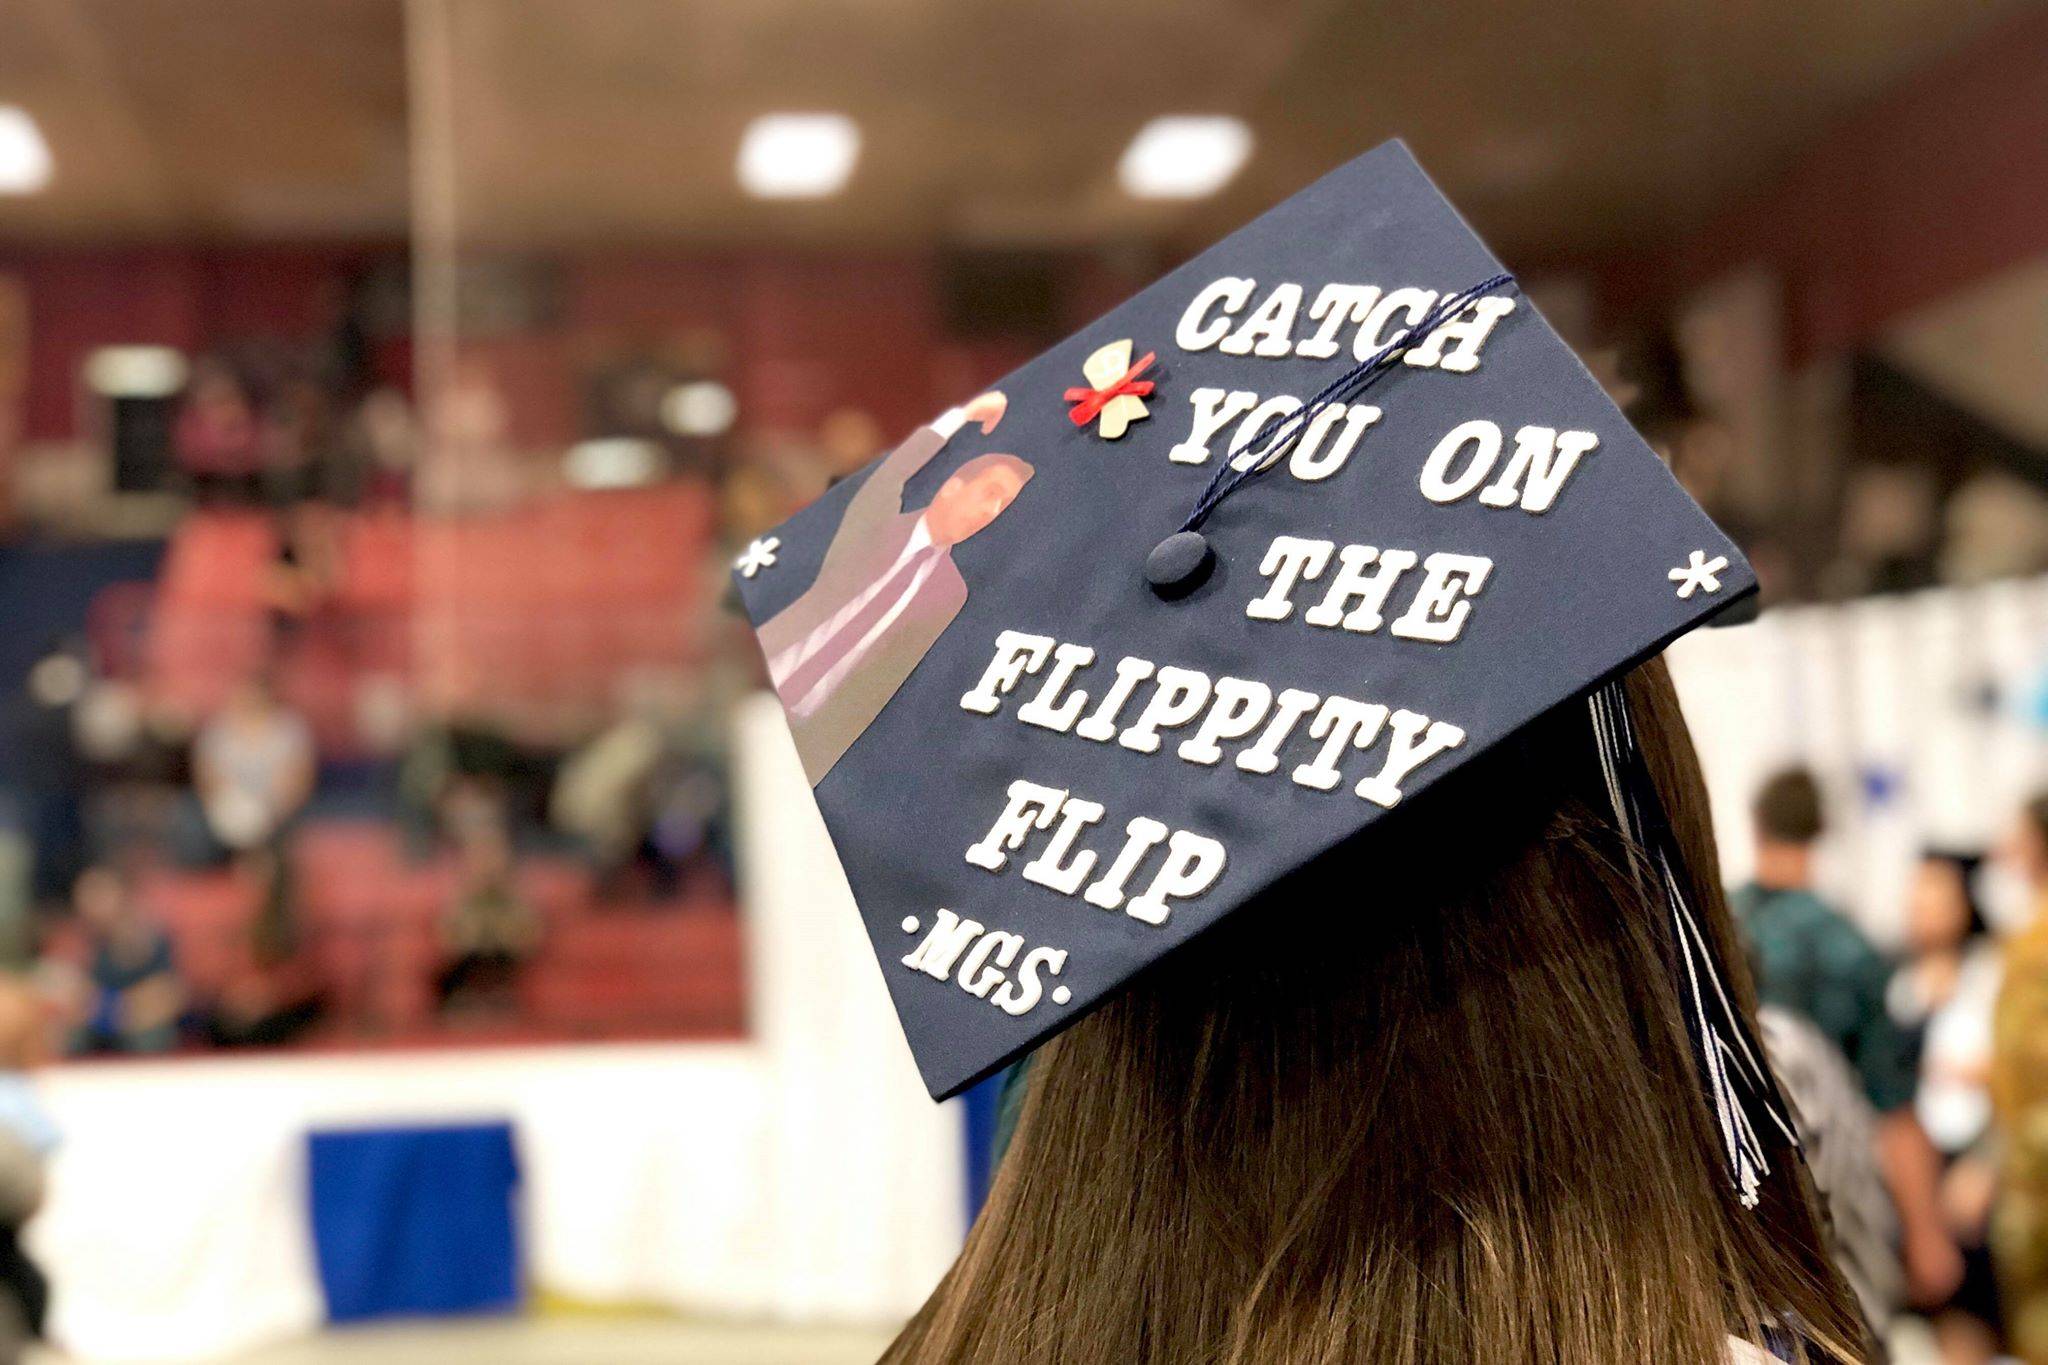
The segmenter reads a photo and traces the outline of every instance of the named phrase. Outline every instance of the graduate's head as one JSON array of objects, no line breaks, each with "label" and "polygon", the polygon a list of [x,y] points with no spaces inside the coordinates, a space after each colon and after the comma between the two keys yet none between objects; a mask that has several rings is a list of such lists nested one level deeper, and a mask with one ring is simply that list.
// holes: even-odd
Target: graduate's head
[{"label": "graduate's head", "polygon": [[1974,891],[1974,880],[1983,859],[1974,853],[1929,849],[1924,851],[1907,888],[1907,946],[1916,953],[1954,952],[1990,930]]},{"label": "graduate's head", "polygon": [[936,544],[950,546],[969,539],[1000,516],[1017,497],[1034,473],[1032,465],[1016,456],[1003,453],[989,453],[972,458],[960,466],[938,490],[925,514],[925,522]]},{"label": "graduate's head", "polygon": [[110,931],[124,923],[132,914],[131,890],[123,873],[110,865],[95,865],[84,870],[74,881],[72,892],[72,906],[79,920],[91,930],[98,932]]},{"label": "graduate's head", "polygon": [[2027,886],[2038,891],[2048,887],[2048,789],[2033,794],[2022,806],[1998,849],[1999,859]]},{"label": "graduate's head", "polygon": [[[1827,1258],[1797,1160],[1782,1152],[1752,1212],[1737,1203],[1698,1081],[1672,961],[1674,923],[1640,852],[1618,832],[1582,702],[1555,711],[1388,822],[1314,862],[1040,1049],[1016,1134],[960,1262],[885,1360],[1392,1362],[1723,1359],[1727,1335],[1792,1316],[1820,1339],[1854,1340],[1856,1318]],[[1695,877],[1680,874],[1703,931],[1737,964],[1696,762],[1661,663],[1633,673],[1628,688],[1640,750]],[[1750,991],[1738,965],[1728,986],[1745,1003]]]}]

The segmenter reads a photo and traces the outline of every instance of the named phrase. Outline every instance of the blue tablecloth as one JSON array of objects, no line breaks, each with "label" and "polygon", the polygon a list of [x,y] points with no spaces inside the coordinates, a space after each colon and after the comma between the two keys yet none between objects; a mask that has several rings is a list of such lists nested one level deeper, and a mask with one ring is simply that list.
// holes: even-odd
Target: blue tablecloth
[{"label": "blue tablecloth", "polygon": [[394,1315],[452,1314],[499,1311],[518,1306],[521,1280],[516,1208],[518,1168],[510,1123],[327,1130],[309,1135],[310,1222],[330,1320],[339,1322]]}]

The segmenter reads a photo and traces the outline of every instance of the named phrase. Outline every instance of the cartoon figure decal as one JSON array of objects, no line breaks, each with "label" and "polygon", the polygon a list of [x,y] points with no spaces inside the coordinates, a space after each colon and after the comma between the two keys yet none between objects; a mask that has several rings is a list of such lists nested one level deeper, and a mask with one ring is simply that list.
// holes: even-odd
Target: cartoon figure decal
[{"label": "cartoon figure decal", "polygon": [[952,558],[952,549],[994,522],[1014,501],[1033,475],[1033,465],[1011,454],[987,453],[962,463],[920,511],[902,508],[903,492],[909,479],[939,454],[951,437],[970,419],[991,435],[1007,409],[1003,394],[991,392],[917,430],[876,467],[848,503],[812,586],[758,630],[773,683],[787,713],[807,776],[815,786],[870,724],[963,608],[970,589]]}]

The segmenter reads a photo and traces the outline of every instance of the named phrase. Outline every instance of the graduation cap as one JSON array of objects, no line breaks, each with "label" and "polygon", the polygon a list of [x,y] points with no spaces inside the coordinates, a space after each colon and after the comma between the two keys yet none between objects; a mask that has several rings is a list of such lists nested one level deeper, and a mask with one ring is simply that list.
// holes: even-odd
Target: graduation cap
[{"label": "graduation cap", "polygon": [[1689,498],[1400,144],[1392,142],[1327,175],[896,447],[746,550],[735,579],[920,1071],[935,1098],[958,1092],[1063,1029],[1177,947],[1562,703],[1587,695],[1618,818],[1648,853],[1671,914],[1700,1066],[1737,1184],[1750,1199],[1764,1164],[1758,1128],[1790,1126],[1684,898],[1678,856],[1633,743],[1615,679],[1690,628],[1753,597],[1757,581],[1741,554]]}]

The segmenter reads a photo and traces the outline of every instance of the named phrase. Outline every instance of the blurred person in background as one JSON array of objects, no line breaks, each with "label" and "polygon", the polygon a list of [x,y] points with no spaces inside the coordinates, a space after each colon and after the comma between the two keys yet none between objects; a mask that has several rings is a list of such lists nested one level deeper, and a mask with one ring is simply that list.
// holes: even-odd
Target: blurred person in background
[{"label": "blurred person in background", "polygon": [[451,819],[450,834],[456,848],[458,879],[455,896],[441,923],[441,936],[447,956],[435,982],[442,1009],[451,1013],[504,1015],[516,1011],[518,978],[540,942],[540,918],[518,889],[513,848],[502,809],[480,803]]},{"label": "blurred person in background", "polygon": [[1916,866],[1908,897],[1907,959],[1892,979],[1887,1001],[1894,1020],[1921,1040],[1916,1114],[1946,1164],[1939,1194],[1944,1213],[1963,1255],[1965,1273],[1958,1291],[1933,1313],[1936,1333],[1948,1365],[1982,1365],[1997,1355],[1999,1313],[1996,1281],[1986,1242],[1996,1165],[1989,1149],[1992,1014],[1999,986],[2000,958],[1975,894],[1974,879],[1981,859],[1977,855],[1929,850]]},{"label": "blurred person in background", "polygon": [[218,855],[238,854],[277,843],[311,795],[317,771],[315,747],[311,730],[303,717],[280,702],[267,678],[257,676],[239,685],[226,706],[200,730],[193,747],[193,776],[199,804]]},{"label": "blurred person in background", "polygon": [[326,1011],[325,981],[317,962],[305,949],[296,917],[291,873],[279,851],[267,847],[245,856],[244,864],[261,889],[258,910],[236,945],[237,953],[219,991],[200,1011],[207,1042],[223,1048],[280,1046],[297,1040],[319,1021]]},{"label": "blurred person in background", "polygon": [[0,1365],[10,1365],[20,1359],[29,1339],[42,1337],[50,1293],[47,1277],[22,1244],[22,1234],[43,1201],[45,1163],[60,1139],[58,1129],[37,1095],[31,1074],[48,1059],[50,1037],[43,1001],[28,984],[12,976],[0,977]]},{"label": "blurred person in background", "polygon": [[1992,1228],[1992,1248],[2001,1286],[2011,1349],[2030,1365],[2048,1365],[2048,790],[2027,801],[1997,854],[2031,890],[2035,916],[2007,945],[1993,1024],[1992,1089],[2003,1160]]},{"label": "blurred person in background", "polygon": [[54,640],[28,670],[23,689],[15,700],[15,720],[12,727],[14,779],[32,852],[31,891],[36,906],[60,906],[85,865],[87,841],[84,796],[89,767],[78,743],[76,714],[93,680],[84,649],[70,641]]},{"label": "blurred person in background", "polygon": [[125,876],[109,866],[89,868],[79,879],[74,890],[74,907],[86,941],[87,958],[79,1022],[73,1032],[71,1051],[80,1054],[167,1052],[175,1045],[186,993],[176,969],[173,945],[166,931],[139,905]]},{"label": "blurred person in background", "polygon": [[259,497],[263,467],[263,450],[259,423],[247,389],[231,367],[215,357],[198,360],[172,433],[175,457],[201,503],[233,502],[252,503]]},{"label": "blurred person in background", "polygon": [[1962,1258],[1938,1203],[1941,1159],[1912,1108],[1917,1085],[1911,1041],[1892,1019],[1885,1002],[1892,967],[1848,920],[1821,900],[1814,890],[1815,850],[1824,826],[1820,789],[1812,774],[1796,767],[1775,774],[1762,786],[1752,808],[1756,849],[1754,882],[1733,893],[1731,907],[1749,946],[1760,1001],[1793,1011],[1811,1021],[1854,1067],[1878,1118],[1878,1157],[1898,1214],[1908,1294],[1914,1304],[1940,1304],[1956,1291],[1963,1278]]},{"label": "blurred person in background", "polygon": [[416,455],[417,435],[411,404],[400,390],[382,385],[367,392],[350,415],[338,449],[333,483],[336,495],[345,506],[389,506],[405,502]]}]

